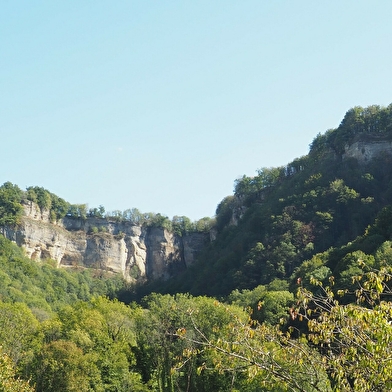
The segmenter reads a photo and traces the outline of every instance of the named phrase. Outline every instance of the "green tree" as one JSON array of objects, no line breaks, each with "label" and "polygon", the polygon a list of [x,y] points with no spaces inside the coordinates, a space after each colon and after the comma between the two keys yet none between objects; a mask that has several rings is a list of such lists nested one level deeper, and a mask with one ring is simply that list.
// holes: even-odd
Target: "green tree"
[{"label": "green tree", "polygon": [[73,204],[69,206],[68,213],[67,213],[70,217],[77,218],[86,219],[87,217],[87,205],[85,204]]},{"label": "green tree", "polygon": [[255,177],[255,182],[258,190],[275,185],[282,174],[282,168],[272,168],[274,167],[268,168],[264,167],[258,170],[257,169],[258,176]]},{"label": "green tree", "polygon": [[148,219],[147,220],[148,225],[154,227],[158,227],[163,228],[168,230],[172,230],[172,223],[168,217],[159,213],[155,214],[154,213],[150,213],[150,215]]},{"label": "green tree", "polygon": [[330,191],[333,193],[337,194],[337,202],[340,203],[346,204],[351,200],[356,199],[360,196],[359,195],[354,189],[350,189],[349,187],[345,185],[343,180],[342,179],[338,179],[331,182],[330,187]]},{"label": "green tree", "polygon": [[135,359],[131,348],[136,344],[134,329],[134,319],[133,310],[118,301],[111,301],[103,297],[96,297],[87,302],[78,302],[72,306],[61,309],[57,315],[62,324],[62,330],[61,339],[73,342],[85,355],[89,355],[89,359],[94,365],[99,375],[99,385],[106,391],[127,392],[131,386],[142,391],[142,383],[136,372],[132,370],[135,365]]},{"label": "green tree", "polygon": [[258,304],[261,299],[266,295],[267,291],[267,287],[263,285],[260,285],[252,290],[247,289],[241,290],[236,289],[231,292],[227,299],[230,304],[234,304],[241,307],[241,308],[246,309],[250,307],[253,307]]},{"label": "green tree", "polygon": [[97,208],[90,208],[88,212],[88,216],[91,217],[104,218],[105,216],[105,208],[101,205]]},{"label": "green tree", "polygon": [[53,194],[51,194],[51,220],[54,221],[61,219],[65,216],[69,209],[69,203],[67,202],[63,199]]},{"label": "green tree", "polygon": [[130,222],[135,225],[141,225],[144,223],[143,214],[136,208],[131,208],[133,209],[128,209],[123,212],[123,215],[124,219]]},{"label": "green tree", "polygon": [[[186,295],[179,295],[173,296],[152,294],[144,299],[146,309],[137,316],[136,327],[137,344],[134,349],[137,361],[137,367],[145,382],[157,391],[165,391],[182,390],[203,392],[214,391],[226,391],[230,389],[233,374],[216,372],[201,371],[205,368],[210,368],[214,367],[215,356],[211,353],[198,352],[193,340],[197,333],[195,326],[205,336],[218,336],[218,331],[230,322],[232,315],[223,308],[214,299],[202,297],[193,297]],[[247,317],[239,308],[231,306],[230,309]],[[195,353],[182,362],[178,360],[185,354]]]},{"label": "green tree", "polygon": [[223,325],[218,323],[213,326],[213,334],[206,333],[192,313],[188,314],[194,326],[194,335],[191,337],[179,330],[177,336],[182,339],[191,340],[195,349],[184,351],[183,362],[203,351],[204,358],[211,358],[211,362],[204,362],[199,368],[199,372],[203,373],[222,374],[230,375],[231,383],[226,386],[226,390],[257,391],[298,391],[302,392],[319,391],[332,391],[325,368],[322,357],[318,352],[307,344],[306,340],[295,340],[275,327],[267,324],[260,325],[254,322],[250,322],[245,313],[239,314],[222,304],[217,303],[216,306],[224,311],[230,319]]},{"label": "green tree", "polygon": [[76,344],[70,341],[58,340],[49,343],[45,345],[40,353],[36,357],[35,367],[36,371],[34,380],[36,383],[36,392],[56,392],[60,391],[67,392],[88,392],[93,390],[99,392],[105,390],[100,386],[99,377],[99,373],[93,361],[94,354],[89,355],[85,355],[82,350],[76,346]]},{"label": "green tree", "polygon": [[236,203],[234,196],[226,196],[218,205],[216,211],[216,221],[218,230],[222,230],[224,227],[228,225],[232,217],[233,213],[234,207]]},{"label": "green tree", "polygon": [[0,392],[33,392],[34,390],[32,386],[30,386],[28,382],[17,377],[17,372],[15,368],[14,364],[11,358],[6,354],[2,352],[0,355]]},{"label": "green tree", "polygon": [[15,185],[10,182],[5,182],[0,188],[0,226],[11,226],[15,225],[19,223],[22,215],[23,209],[21,202],[22,196],[23,194],[19,187]]},{"label": "green tree", "polygon": [[257,191],[253,178],[243,175],[242,177],[235,180],[234,185],[234,192],[237,197],[241,198],[250,196],[253,193]]},{"label": "green tree", "polygon": [[[300,316],[308,320],[309,333],[308,337],[311,343],[317,345],[325,358],[325,365],[332,382],[334,391],[389,391],[392,386],[392,327],[390,323],[392,312],[392,303],[383,299],[390,297],[391,293],[387,283],[392,279],[390,268],[384,268],[377,272],[368,267],[366,272],[357,277],[353,277],[357,284],[356,303],[341,304],[329,286],[324,289],[320,282],[314,281],[324,291],[317,296],[306,290],[300,290],[299,302],[302,306],[302,310],[298,309]],[[347,290],[341,290],[342,295]]]},{"label": "green tree", "polygon": [[172,219],[171,226],[172,224],[172,229],[175,233],[179,235],[183,235],[195,230],[195,226],[188,217],[184,216],[174,216]]},{"label": "green tree", "polygon": [[288,291],[271,291],[266,294],[262,299],[260,303],[260,317],[257,319],[271,325],[275,325],[279,324],[281,320],[284,321],[288,318],[289,309],[292,305],[294,301],[294,295]]},{"label": "green tree", "polygon": [[173,336],[175,332],[182,324],[177,318],[182,316],[178,311],[178,306],[177,302],[173,297],[152,294],[144,300],[148,310],[139,314],[136,320],[136,333],[137,345],[134,349],[137,361],[137,367],[143,378],[144,382],[155,385],[158,391],[163,392],[172,392],[175,384],[174,375],[172,371],[175,361],[175,356],[182,352],[183,346],[176,347]]},{"label": "green tree", "polygon": [[52,205],[52,200],[51,193],[47,190],[42,187],[35,186],[33,187],[28,187],[27,190],[27,197],[28,199],[37,203],[41,210],[41,211],[46,210],[50,210]]},{"label": "green tree", "polygon": [[212,218],[208,217],[204,217],[195,222],[195,227],[196,231],[201,232],[208,232],[212,229],[215,224],[215,220]]},{"label": "green tree", "polygon": [[331,288],[324,286],[313,277],[312,281],[317,289],[315,293],[300,286],[297,301],[297,308],[292,309],[291,316],[308,327],[298,338],[293,338],[294,327],[290,327],[287,333],[275,326],[246,321],[232,313],[230,322],[223,327],[216,325],[214,329],[215,334],[210,335],[204,332],[202,321],[195,318],[192,312],[188,313],[193,325],[195,334],[190,336],[179,329],[176,336],[192,342],[194,349],[184,351],[183,362],[202,351],[205,356],[211,355],[214,359],[214,367],[210,368],[207,364],[201,366],[200,372],[212,372],[222,369],[237,376],[246,369],[247,379],[232,383],[232,389],[241,385],[240,390],[251,391],[261,390],[276,391],[366,391],[389,391],[392,386],[392,328],[391,324],[392,310],[390,282],[392,281],[392,268],[388,265],[377,272],[363,262],[362,274],[353,278],[357,285],[355,303],[341,303],[338,296],[346,294],[346,289],[335,295]]},{"label": "green tree", "polygon": [[38,334],[38,322],[37,320],[29,308],[23,303],[6,303],[0,302],[0,340],[4,351],[12,358],[13,362],[19,366],[26,366],[32,358],[33,353],[36,348],[39,347]]}]

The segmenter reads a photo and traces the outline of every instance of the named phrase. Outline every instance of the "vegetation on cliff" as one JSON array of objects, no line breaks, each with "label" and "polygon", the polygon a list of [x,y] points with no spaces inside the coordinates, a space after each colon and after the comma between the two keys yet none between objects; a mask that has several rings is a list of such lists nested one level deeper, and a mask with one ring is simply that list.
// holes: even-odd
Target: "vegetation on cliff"
[{"label": "vegetation on cliff", "polygon": [[[259,169],[254,177],[243,176],[235,181],[234,194],[223,199],[216,210],[216,228],[218,232],[216,239],[200,257],[200,263],[184,273],[179,279],[152,289],[172,293],[180,291],[217,296],[227,296],[234,288],[251,289],[260,284],[267,284],[274,279],[290,279],[296,269],[307,259],[332,247],[339,247],[361,236],[374,220],[381,209],[392,202],[392,172],[388,169],[392,162],[392,156],[388,153],[382,154],[370,161],[366,165],[353,158],[343,158],[344,146],[348,147],[353,141],[372,136],[385,141],[387,149],[392,133],[392,104],[386,108],[374,106],[365,109],[358,107],[349,110],[338,128],[317,136],[311,145],[309,154],[297,159],[283,167]],[[329,267],[333,274],[338,266],[330,263]]]},{"label": "vegetation on cliff", "polygon": [[[198,263],[175,279],[131,290],[120,279],[90,270],[66,270],[53,268],[50,261],[37,263],[25,258],[22,251],[9,241],[0,238],[0,333],[2,356],[0,362],[0,391],[131,391],[276,391],[389,391],[392,386],[392,192],[391,154],[382,155],[365,165],[352,158],[344,158],[346,147],[355,141],[375,139],[390,142],[392,131],[392,105],[386,108],[372,107],[350,109],[339,127],[315,138],[308,154],[281,168],[261,168],[253,178],[245,176],[235,181],[234,193],[219,204],[215,220],[192,223],[184,217],[167,218],[158,214],[142,214],[136,209],[106,214],[103,207],[87,211],[86,207],[70,205],[42,188],[30,187],[25,192],[9,182],[0,187],[0,226],[16,225],[21,216],[23,200],[35,201],[43,209],[50,210],[50,218],[56,220],[62,217],[120,219],[166,227],[181,234],[190,230],[210,230],[213,221],[216,238],[202,253]],[[128,305],[126,298],[141,299]]]},{"label": "vegetation on cliff", "polygon": [[161,227],[166,229],[179,235],[183,235],[192,232],[203,232],[207,233],[211,230],[215,223],[214,219],[209,217],[205,217],[193,222],[187,216],[175,216],[171,219],[168,217],[159,213],[142,213],[136,208],[127,209],[123,211],[115,210],[117,211],[106,212],[104,206],[101,205],[97,208],[90,208],[85,204],[71,204],[42,187],[34,186],[27,187],[25,192],[16,185],[6,181],[0,188],[0,227],[19,225],[23,210],[23,204],[30,202],[35,203],[40,209],[42,213],[47,212],[51,222],[56,222],[66,217],[73,219],[80,219],[85,220],[89,218],[96,218],[119,222],[128,222],[134,225],[156,227]]}]

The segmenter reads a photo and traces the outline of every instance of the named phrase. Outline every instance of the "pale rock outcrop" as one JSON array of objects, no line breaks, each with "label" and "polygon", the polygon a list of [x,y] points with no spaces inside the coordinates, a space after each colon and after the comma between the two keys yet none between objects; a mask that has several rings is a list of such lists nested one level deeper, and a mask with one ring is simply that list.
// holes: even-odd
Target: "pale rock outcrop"
[{"label": "pale rock outcrop", "polygon": [[2,228],[3,235],[25,249],[27,257],[35,260],[52,259],[56,261],[58,266],[83,266],[122,274],[129,281],[141,281],[159,279],[167,279],[192,264],[195,260],[197,255],[209,240],[209,235],[204,233],[193,233],[182,236],[176,235],[162,228],[154,227],[137,226],[127,222],[118,222],[97,218],[78,219],[67,217],[58,222],[50,222],[48,211],[41,212],[38,206],[31,202],[24,204],[24,214],[20,225],[16,228]]},{"label": "pale rock outcrop", "polygon": [[371,141],[357,141],[350,145],[346,146],[345,151],[343,155],[343,159],[349,158],[353,158],[357,159],[361,163],[369,163],[373,159],[383,154],[387,154],[392,155],[392,142],[385,140],[375,140]]}]

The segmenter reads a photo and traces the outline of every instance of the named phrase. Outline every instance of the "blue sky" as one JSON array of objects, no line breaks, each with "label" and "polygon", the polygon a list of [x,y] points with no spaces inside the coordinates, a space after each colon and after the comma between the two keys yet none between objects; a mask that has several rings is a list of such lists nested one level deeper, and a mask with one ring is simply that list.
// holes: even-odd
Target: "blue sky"
[{"label": "blue sky", "polygon": [[87,203],[91,208],[103,204],[108,211],[137,207],[144,212],[189,216],[192,220],[214,215],[216,207],[224,197],[233,193],[233,181],[244,174],[251,176],[260,168],[280,166],[308,153],[308,146],[317,134],[338,126],[346,111],[354,106],[385,105],[392,103],[391,50],[392,24],[392,1],[250,1],[175,1],[82,1],[4,1],[0,2],[0,183],[11,181],[23,189],[32,185],[41,186],[72,203]]}]

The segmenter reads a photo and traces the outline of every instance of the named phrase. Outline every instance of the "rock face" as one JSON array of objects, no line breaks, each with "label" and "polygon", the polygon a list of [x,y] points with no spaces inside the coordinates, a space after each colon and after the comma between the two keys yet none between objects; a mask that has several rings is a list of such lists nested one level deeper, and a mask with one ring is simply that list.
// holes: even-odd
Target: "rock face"
[{"label": "rock face", "polygon": [[59,222],[51,223],[47,212],[41,212],[37,205],[30,202],[24,205],[24,214],[21,224],[16,228],[2,228],[4,236],[24,248],[27,256],[31,259],[38,260],[50,258],[57,261],[58,266],[85,266],[123,274],[124,278],[129,281],[140,281],[162,279],[167,279],[192,264],[198,253],[209,242],[209,235],[205,233],[193,233],[182,236],[176,235],[162,228],[138,226],[134,225],[129,222],[118,222],[97,218],[78,219],[66,217]]},{"label": "rock face", "polygon": [[378,140],[376,139],[371,141],[358,141],[346,147],[343,155],[343,159],[348,158],[353,158],[357,159],[361,163],[367,163],[378,156],[382,154],[387,154],[392,155],[392,142],[385,140]]}]

